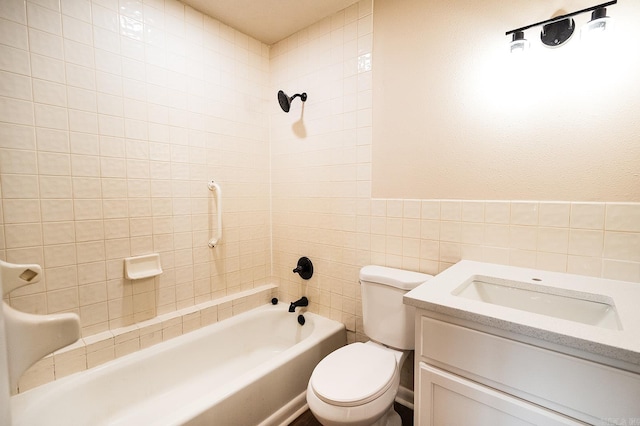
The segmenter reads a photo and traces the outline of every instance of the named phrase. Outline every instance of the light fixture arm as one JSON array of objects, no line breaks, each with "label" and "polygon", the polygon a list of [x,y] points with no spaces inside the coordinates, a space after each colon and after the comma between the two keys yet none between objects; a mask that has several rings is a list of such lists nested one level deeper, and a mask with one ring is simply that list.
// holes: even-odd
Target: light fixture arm
[{"label": "light fixture arm", "polygon": [[580,14],[584,13],[598,9],[607,7],[617,3],[617,0],[612,0],[605,3],[594,6],[577,11],[567,14],[559,16],[543,21],[532,24],[519,28],[511,30],[506,32],[505,35],[509,35],[518,32],[522,32],[526,30],[537,26],[544,25],[564,20]]}]

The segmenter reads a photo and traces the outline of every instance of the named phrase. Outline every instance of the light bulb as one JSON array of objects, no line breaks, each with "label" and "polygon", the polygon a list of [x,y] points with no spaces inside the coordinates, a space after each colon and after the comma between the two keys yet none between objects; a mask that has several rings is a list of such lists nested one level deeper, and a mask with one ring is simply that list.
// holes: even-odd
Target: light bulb
[{"label": "light bulb", "polygon": [[613,26],[613,22],[610,17],[606,16],[606,8],[600,8],[592,11],[592,19],[581,28],[581,40],[588,42],[603,38],[605,32],[610,33]]},{"label": "light bulb", "polygon": [[529,48],[529,42],[524,37],[524,32],[520,31],[513,32],[512,40],[510,43],[510,53],[518,53],[523,52]]}]

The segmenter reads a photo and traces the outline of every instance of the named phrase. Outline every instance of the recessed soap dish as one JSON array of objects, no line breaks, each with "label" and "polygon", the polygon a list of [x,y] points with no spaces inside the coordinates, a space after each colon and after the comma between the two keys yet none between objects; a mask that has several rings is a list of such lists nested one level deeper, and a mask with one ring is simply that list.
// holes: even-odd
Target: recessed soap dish
[{"label": "recessed soap dish", "polygon": [[140,256],[125,258],[124,263],[125,274],[126,278],[133,280],[147,278],[157,276],[163,272],[161,267],[159,254],[155,253]]}]

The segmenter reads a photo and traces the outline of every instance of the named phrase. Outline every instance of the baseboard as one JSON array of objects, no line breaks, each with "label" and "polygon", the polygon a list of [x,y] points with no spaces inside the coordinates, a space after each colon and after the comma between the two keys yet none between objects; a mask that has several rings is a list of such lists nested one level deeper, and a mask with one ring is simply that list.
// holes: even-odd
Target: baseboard
[{"label": "baseboard", "polygon": [[395,400],[398,403],[404,406],[413,410],[414,408],[414,394],[413,390],[407,388],[402,386],[400,386],[397,394]]},{"label": "baseboard", "polygon": [[259,424],[259,426],[287,426],[306,411],[308,408],[306,401],[306,388],[305,390],[288,403]]}]

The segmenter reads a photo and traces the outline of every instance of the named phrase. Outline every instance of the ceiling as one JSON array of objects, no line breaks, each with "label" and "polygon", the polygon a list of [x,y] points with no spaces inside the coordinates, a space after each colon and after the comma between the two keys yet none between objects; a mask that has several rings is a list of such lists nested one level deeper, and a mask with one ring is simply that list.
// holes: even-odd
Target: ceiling
[{"label": "ceiling", "polygon": [[356,0],[182,0],[188,5],[266,44],[271,45],[318,21],[339,11],[358,1]]}]

